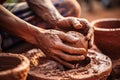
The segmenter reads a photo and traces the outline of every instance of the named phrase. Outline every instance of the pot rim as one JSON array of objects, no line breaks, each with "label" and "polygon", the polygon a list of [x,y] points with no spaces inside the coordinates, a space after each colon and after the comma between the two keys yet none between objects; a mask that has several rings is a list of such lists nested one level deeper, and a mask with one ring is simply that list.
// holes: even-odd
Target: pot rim
[{"label": "pot rim", "polygon": [[112,28],[111,29],[101,28],[94,26],[95,24],[101,22],[114,21],[119,21],[120,23],[120,18],[100,18],[102,19],[97,19],[92,21],[91,24],[94,28],[96,31],[108,31],[106,32],[111,31],[111,32],[116,31],[120,31],[120,28],[114,28],[116,29]]},{"label": "pot rim", "polygon": [[[17,65],[19,66],[14,67],[14,68],[2,71],[0,71],[0,76],[3,75],[11,74],[11,72],[15,72],[14,73],[21,71],[25,69],[29,66],[30,66],[30,60],[29,62],[28,58],[21,54],[17,54],[7,53],[0,53],[0,56],[3,57],[9,57],[13,58],[11,57],[16,58],[20,60],[20,64]],[[24,64],[25,64],[25,65],[24,66]]]}]

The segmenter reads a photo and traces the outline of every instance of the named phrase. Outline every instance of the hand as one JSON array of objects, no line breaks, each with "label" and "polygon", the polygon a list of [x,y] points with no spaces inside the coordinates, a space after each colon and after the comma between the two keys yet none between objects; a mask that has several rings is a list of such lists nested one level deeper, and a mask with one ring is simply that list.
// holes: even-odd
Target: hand
[{"label": "hand", "polygon": [[38,47],[40,47],[40,48],[47,56],[52,58],[64,65],[69,68],[74,68],[74,65],[67,62],[70,61],[77,61],[84,60],[85,58],[84,54],[85,56],[87,52],[86,51],[84,48],[77,48],[69,46],[63,43],[63,41],[66,41],[70,43],[74,43],[78,41],[79,39],[74,37],[74,36],[67,34],[61,31],[53,30],[45,30],[42,34],[38,35],[37,33],[37,42],[36,42]]},{"label": "hand", "polygon": [[68,17],[63,18],[65,17],[63,17],[57,21],[56,24],[56,26],[57,24],[56,29],[66,31],[74,30],[79,32],[85,35],[87,40],[90,42],[88,43],[89,45],[88,44],[89,48],[92,47],[94,38],[94,29],[93,28],[87,20],[82,18]]}]

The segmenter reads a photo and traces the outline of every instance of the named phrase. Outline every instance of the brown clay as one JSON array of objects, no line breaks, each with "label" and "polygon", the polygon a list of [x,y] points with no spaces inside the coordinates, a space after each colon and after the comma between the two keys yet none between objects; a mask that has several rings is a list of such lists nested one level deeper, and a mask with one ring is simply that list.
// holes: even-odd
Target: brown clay
[{"label": "brown clay", "polygon": [[30,62],[29,61],[25,56],[19,54],[5,53],[1,53],[0,56],[0,80],[26,80],[29,69]]},{"label": "brown clay", "polygon": [[106,80],[107,78],[110,74],[112,68],[112,64],[110,58],[104,55],[93,50],[89,50],[87,56],[90,57],[91,61],[89,64],[83,67],[81,65],[79,68],[75,69],[67,69],[63,67],[64,66],[55,61],[47,58],[40,50],[37,53],[35,49],[35,54],[33,49],[31,53],[31,50],[30,52],[26,54],[29,59],[30,59],[31,63],[31,69],[29,73],[28,80]]},{"label": "brown clay", "polygon": [[[79,38],[79,41],[77,41],[76,43],[73,43],[71,44],[71,43],[64,43],[70,45],[70,46],[79,47],[79,48],[85,48],[86,50],[88,50],[88,41],[86,40],[85,36],[82,34],[78,32],[75,32],[75,31],[70,31],[66,33],[72,35],[72,36]],[[88,55],[86,54],[86,55]],[[87,53],[87,52],[86,52]]]},{"label": "brown clay", "polygon": [[[70,31],[66,33],[69,34],[77,38],[79,38],[79,39],[76,43],[72,43],[64,42],[65,44],[75,47],[79,48],[83,48],[87,50],[88,50],[88,40],[86,40],[85,36],[82,34],[78,32],[73,31]],[[87,56],[87,52],[86,50],[86,54],[84,54],[86,57],[86,59],[82,61],[71,61],[70,63],[74,64],[74,68],[76,68],[80,66],[86,65],[88,62],[89,64],[90,60]],[[85,63],[86,63],[86,64],[85,64]]]},{"label": "brown clay", "polygon": [[94,26],[95,30],[94,33],[95,31],[95,40],[94,40],[96,45],[102,52],[110,57],[110,58],[115,59],[120,58],[119,53],[120,55],[120,49],[119,51],[120,47],[120,42],[119,44],[120,38],[120,19],[114,18],[109,18],[105,19],[101,19],[93,21],[92,24]]},{"label": "brown clay", "polygon": [[110,76],[110,80],[120,80],[120,59],[115,60],[111,61],[113,62],[113,68]]}]

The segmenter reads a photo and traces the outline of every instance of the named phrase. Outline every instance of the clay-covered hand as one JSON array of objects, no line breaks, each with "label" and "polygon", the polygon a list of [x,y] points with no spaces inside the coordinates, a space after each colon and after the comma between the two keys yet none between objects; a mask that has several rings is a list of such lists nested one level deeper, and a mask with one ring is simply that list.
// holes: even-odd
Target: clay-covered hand
[{"label": "clay-covered hand", "polygon": [[67,45],[63,43],[65,41],[70,43],[74,43],[78,41],[79,39],[74,37],[74,36],[67,34],[61,31],[54,30],[50,29],[52,30],[47,30],[43,31],[43,33],[39,35],[37,35],[37,42],[38,48],[39,46],[41,50],[48,56],[54,59],[67,67],[72,68],[74,68],[74,65],[67,62],[72,61],[80,61],[85,59],[85,56],[87,52],[86,53],[86,49],[82,48],[77,48],[70,46]]},{"label": "clay-covered hand", "polygon": [[88,38],[89,43],[88,47],[89,45],[89,49],[93,44],[93,40],[94,34],[93,35],[94,31],[94,30],[90,23],[85,19],[83,18],[69,17],[63,17],[59,19],[56,23],[57,26],[55,28],[59,30],[67,31],[74,30],[79,32],[85,35],[86,37],[87,40]]}]

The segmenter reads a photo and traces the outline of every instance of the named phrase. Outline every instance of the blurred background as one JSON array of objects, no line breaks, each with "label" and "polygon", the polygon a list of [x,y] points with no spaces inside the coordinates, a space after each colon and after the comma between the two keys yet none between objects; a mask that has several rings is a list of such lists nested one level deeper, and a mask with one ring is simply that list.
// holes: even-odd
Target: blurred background
[{"label": "blurred background", "polygon": [[[84,18],[88,19],[90,21],[101,18],[120,18],[120,0],[77,0],[81,6],[82,9],[82,13],[81,17]],[[7,0],[7,2],[22,2],[26,0],[24,0]]]},{"label": "blurred background", "polygon": [[81,17],[86,18],[90,21],[101,18],[120,18],[120,0],[77,0],[81,5],[82,11],[82,13]]}]

